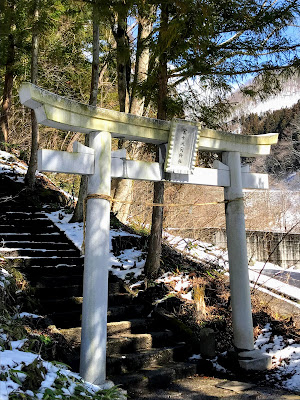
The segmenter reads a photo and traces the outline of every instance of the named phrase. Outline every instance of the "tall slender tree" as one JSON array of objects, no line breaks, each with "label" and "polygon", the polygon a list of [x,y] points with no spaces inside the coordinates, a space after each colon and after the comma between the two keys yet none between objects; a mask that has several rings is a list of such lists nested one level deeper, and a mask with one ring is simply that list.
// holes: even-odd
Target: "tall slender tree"
[{"label": "tall slender tree", "polygon": [[0,63],[0,71],[3,72],[4,81],[0,85],[2,89],[2,94],[0,116],[0,142],[8,143],[10,130],[9,123],[9,113],[12,105],[13,83],[18,71],[18,58],[20,57],[20,53],[25,50],[27,36],[27,32],[25,28],[26,20],[24,17],[24,7],[26,9],[24,2],[19,2],[15,0],[5,0],[0,3],[0,24],[1,28],[0,43],[1,56]]},{"label": "tall slender tree", "polygon": [[135,60],[134,75],[132,80],[129,112],[133,114],[142,116],[143,115],[145,100],[145,94],[141,89],[148,76],[149,63],[150,59],[150,44],[153,28],[153,24],[155,19],[156,7],[153,5],[149,4],[144,0],[140,0],[137,7],[137,12],[136,19],[138,23],[138,32],[136,42],[136,51]]},{"label": "tall slender tree", "polygon": [[[157,79],[158,83],[157,104],[157,118],[163,120],[167,119],[168,80],[168,67],[167,65],[169,57],[168,52],[169,50],[167,45],[168,41],[169,9],[169,5],[166,3],[161,4],[160,17],[159,33],[157,45],[158,57],[158,64]],[[162,235],[163,223],[163,206],[154,206],[152,212],[152,219],[151,232],[149,240],[148,252],[145,267],[145,273],[148,279],[154,278],[159,269],[161,256]],[[164,200],[164,184],[162,181],[154,182],[153,203],[159,204],[163,204]],[[159,147],[156,152],[156,161],[159,162]]]},{"label": "tall slender tree", "polygon": [[[90,93],[89,104],[93,106],[97,106],[98,91],[99,85],[100,53],[100,14],[99,5],[96,0],[93,4],[93,32],[92,55],[92,63],[91,80]],[[87,189],[88,181],[86,176],[82,176],[81,179],[79,194],[77,203],[72,217],[69,223],[75,222],[82,221],[84,212],[84,200],[87,194]],[[85,137],[85,145],[88,146],[89,144],[89,138],[87,134]]]},{"label": "tall slender tree", "polygon": [[[157,115],[161,118],[170,117],[169,108],[169,99],[167,95],[166,87],[175,87],[189,79],[197,77],[205,83],[210,82],[211,87],[226,87],[237,76],[265,71],[275,71],[299,66],[299,49],[300,45],[299,36],[291,35],[287,29],[299,15],[299,0],[264,0],[211,0],[207,2],[200,0],[179,0],[175,2],[167,1],[159,2],[160,20],[157,25],[158,34],[153,34],[153,66],[149,80],[149,86],[152,93],[157,93],[157,108],[163,112]],[[154,276],[158,272],[161,240],[157,240],[161,230],[163,214],[154,207],[153,213],[149,252],[146,263],[146,272],[149,277]],[[162,196],[162,187],[155,184],[154,191],[154,202],[161,202]],[[159,45],[162,41],[162,32],[165,32],[164,48]]]},{"label": "tall slender tree", "polygon": [[[138,32],[136,40],[136,45],[134,49],[130,46],[130,42],[127,31],[125,32],[122,28],[127,24],[127,20],[130,9],[124,15],[124,8],[122,11],[121,17],[122,24],[120,29],[116,26],[114,35],[116,41],[117,53],[117,68],[120,74],[118,81],[118,87],[120,111],[126,111],[136,115],[143,115],[145,98],[144,94],[140,92],[139,87],[146,79],[148,71],[150,54],[149,45],[149,39],[151,38],[155,8],[153,5],[148,5],[144,0],[140,0],[136,6],[135,18],[138,24]],[[130,209],[130,205],[128,201],[132,195],[133,181],[123,179],[119,179],[114,182],[115,193],[114,194],[115,199],[119,201],[113,203],[112,210],[122,222],[126,222]],[[129,61],[127,60],[131,58],[135,60],[134,72],[132,74],[132,69]],[[124,147],[124,142],[121,138],[118,142],[118,149]],[[133,145],[137,150],[137,144]]]},{"label": "tall slender tree", "polygon": [[[39,130],[37,121],[34,110],[31,110],[31,151],[30,160],[27,172],[25,178],[25,182],[32,190],[35,185],[35,175],[37,168],[37,155],[39,144]],[[40,35],[38,23],[39,23],[40,7],[40,0],[34,0],[33,7],[33,14],[32,35],[31,58],[31,83],[37,84],[38,72],[38,64],[39,42],[39,35]]]}]

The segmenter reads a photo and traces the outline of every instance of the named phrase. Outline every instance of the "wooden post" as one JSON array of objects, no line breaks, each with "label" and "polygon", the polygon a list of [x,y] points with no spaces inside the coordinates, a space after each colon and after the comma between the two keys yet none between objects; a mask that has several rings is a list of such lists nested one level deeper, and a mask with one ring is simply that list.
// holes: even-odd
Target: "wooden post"
[{"label": "wooden post", "polygon": [[[83,293],[82,326],[80,368],[80,375],[86,380],[94,384],[102,384],[106,378],[106,355],[108,288],[109,246],[110,212],[110,203],[107,199],[95,198],[87,199],[86,219],[85,251],[84,270]],[[111,174],[111,137],[110,133],[104,132],[94,132],[90,134],[90,147],[95,151],[95,173],[88,178],[88,197],[95,194],[110,196]]]}]

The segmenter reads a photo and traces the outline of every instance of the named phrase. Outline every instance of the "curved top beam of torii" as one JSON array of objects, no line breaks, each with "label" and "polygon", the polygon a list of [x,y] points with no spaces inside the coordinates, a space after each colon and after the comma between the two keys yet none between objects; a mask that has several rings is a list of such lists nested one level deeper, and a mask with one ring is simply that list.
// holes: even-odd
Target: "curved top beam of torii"
[{"label": "curved top beam of torii", "polygon": [[[30,83],[22,83],[19,93],[21,103],[35,110],[38,123],[51,127],[64,130],[86,133],[97,131],[106,131],[111,133],[113,137],[124,138],[128,140],[133,140],[158,144],[168,143],[171,126],[171,121],[165,121],[132,115],[82,104],[54,94],[47,91]],[[252,157],[269,154],[271,145],[277,143],[278,138],[278,134],[272,133],[261,135],[240,135],[209,129],[202,129],[200,123],[197,124],[199,135],[198,149],[202,151],[211,151],[216,152],[235,151],[239,152],[241,156]],[[180,124],[186,124],[190,126],[191,122],[181,120]]]}]

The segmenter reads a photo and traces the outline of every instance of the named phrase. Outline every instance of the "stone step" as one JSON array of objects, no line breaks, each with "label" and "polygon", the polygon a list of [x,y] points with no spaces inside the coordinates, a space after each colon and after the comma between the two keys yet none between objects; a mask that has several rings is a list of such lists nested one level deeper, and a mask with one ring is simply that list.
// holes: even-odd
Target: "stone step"
[{"label": "stone step", "polygon": [[23,263],[24,267],[31,267],[35,266],[40,267],[46,267],[64,265],[74,265],[79,266],[83,265],[84,259],[83,257],[72,257],[74,256],[68,257],[63,257],[65,256],[59,257],[55,256],[51,258],[47,257],[33,257],[26,259],[23,260]]},{"label": "stone step", "polygon": [[59,300],[71,297],[78,297],[82,296],[82,285],[72,285],[56,287],[40,287],[37,285],[35,289],[35,294],[38,299],[44,304],[44,300],[50,299],[54,299]]},{"label": "stone step", "polygon": [[30,283],[39,288],[57,288],[77,285],[82,286],[83,282],[83,267],[77,275],[69,266],[69,275],[61,276],[58,271],[57,275],[51,276],[44,276],[48,273],[46,270],[44,274],[45,267],[39,270],[40,273],[37,275],[30,276]]},{"label": "stone step", "polygon": [[[138,319],[135,319],[123,321],[107,322],[107,332],[108,338],[115,335],[124,335],[134,333],[147,333],[151,332],[152,336],[155,335],[154,329],[158,329],[157,324],[155,320],[151,318],[142,318]],[[79,346],[81,339],[81,327],[74,327],[67,329],[60,329],[60,331],[65,337],[69,341],[75,346]]]},{"label": "stone step", "polygon": [[[35,206],[20,202],[13,202],[13,200],[7,200],[9,201],[2,202],[1,205],[1,214],[4,214],[8,212],[21,212],[32,213],[41,212],[41,208]],[[6,197],[5,195],[4,198]]]},{"label": "stone step", "polygon": [[7,213],[6,215],[2,215],[0,219],[0,229],[1,231],[5,231],[6,227],[9,226],[14,227],[21,230],[25,230],[25,229],[34,227],[34,228],[42,230],[45,228],[51,228],[56,229],[58,228],[54,227],[52,221],[51,221],[47,218],[39,218],[19,219],[21,220],[7,218]]},{"label": "stone step", "polygon": [[151,334],[145,333],[139,334],[127,334],[126,336],[118,335],[114,335],[109,337],[107,343],[107,356],[119,354],[124,354],[137,352],[142,350],[151,349],[152,347],[152,338]]},{"label": "stone step", "polygon": [[[83,267],[78,267],[64,266],[63,271],[69,273],[64,275],[59,274],[63,266],[58,267],[45,267],[41,268],[37,267],[31,267],[30,270],[25,269],[25,273],[27,278],[34,287],[38,289],[38,293],[41,293],[41,298],[46,298],[49,303],[53,302],[53,307],[57,306],[55,298],[57,294],[60,302],[68,302],[70,296],[67,291],[63,292],[67,287],[82,287],[83,283]],[[135,302],[135,298],[131,294],[124,292],[125,293],[108,294],[108,304],[112,306],[124,306],[132,304]],[[109,293],[111,293],[110,289],[111,287],[115,288],[115,283],[108,282]],[[79,303],[79,295],[71,295],[76,297]],[[66,293],[61,298],[60,293]],[[57,271],[57,276],[53,270]],[[61,307],[62,303],[58,306]],[[82,303],[82,298],[80,302]]]},{"label": "stone step", "polygon": [[81,326],[81,312],[75,311],[70,311],[66,312],[58,312],[48,313],[47,316],[49,318],[53,321],[53,324],[60,328],[64,329],[63,328],[67,329]]},{"label": "stone step", "polygon": [[181,362],[170,362],[165,366],[155,367],[157,368],[150,367],[141,369],[139,372],[133,373],[128,373],[121,375],[108,376],[115,384],[120,385],[123,389],[127,390],[128,395],[137,395],[147,389],[160,388],[168,387],[173,380],[186,378],[195,375],[197,372],[197,363]]},{"label": "stone step", "polygon": [[74,247],[71,247],[70,243],[66,242],[38,242],[22,240],[18,241],[14,241],[4,240],[4,244],[3,242],[4,247],[9,248],[20,248],[25,249],[29,248],[33,249],[62,250],[67,250],[74,249]]},{"label": "stone step", "polygon": [[35,222],[37,221],[32,222],[32,224],[28,226],[24,226],[12,225],[5,221],[5,224],[0,225],[0,232],[4,234],[9,233],[25,233],[29,235],[34,234],[40,235],[41,231],[45,234],[50,234],[55,233],[57,232],[57,228],[52,225],[42,226],[41,226]]},{"label": "stone step", "polygon": [[49,219],[45,214],[45,213],[38,211],[29,212],[17,211],[8,211],[4,213],[3,212],[1,208],[0,214],[1,212],[0,218],[4,217],[5,219],[13,221],[38,219],[47,220],[49,221]]},{"label": "stone step", "polygon": [[141,350],[137,353],[133,353],[120,355],[111,355],[107,357],[107,375],[116,375],[133,372],[144,368],[155,367],[168,364],[169,362],[182,360],[186,357],[184,345],[178,345],[173,347],[155,348],[145,350]]},{"label": "stone step", "polygon": [[134,298],[131,294],[127,293],[118,293],[114,294],[109,294],[108,297],[108,305],[111,306],[121,306],[133,304],[135,299]]},{"label": "stone step", "polygon": [[28,257],[32,257],[36,258],[43,257],[70,257],[79,256],[80,254],[79,250],[74,249],[60,250],[48,249],[20,248],[14,248],[2,247],[0,250],[0,254],[4,257],[17,258]]},{"label": "stone step", "polygon": [[125,319],[129,319],[133,317],[133,316],[138,318],[140,317],[144,317],[144,306],[140,304],[135,305],[115,306],[113,306],[109,307],[107,315],[108,321],[108,322],[119,321]]},{"label": "stone step", "polygon": [[74,328],[61,329],[59,330],[60,332],[69,343],[75,348],[79,348],[81,343],[81,327],[72,327]]},{"label": "stone step", "polygon": [[162,332],[140,333],[131,334],[113,335],[109,336],[107,344],[107,355],[121,354],[132,353],[137,352],[141,350],[151,349],[153,347],[161,347],[165,346],[170,345],[172,341],[173,335],[171,331],[164,331]]},{"label": "stone step", "polygon": [[51,297],[42,297],[40,301],[43,308],[43,311],[48,314],[51,313],[51,314],[56,312],[59,310],[60,313],[77,312],[75,313],[81,314],[82,306],[82,296],[78,296],[78,297],[75,296],[71,297],[59,298],[55,299],[52,295]]},{"label": "stone step", "polygon": [[33,234],[28,232],[9,232],[1,233],[0,231],[0,239],[6,241],[24,241],[29,240],[37,243],[52,242],[58,242],[65,241],[66,237],[61,233],[60,232],[44,233]]},{"label": "stone step", "polygon": [[[54,324],[59,328],[72,328],[81,326],[81,303],[77,304],[75,303],[72,308],[68,310],[63,310],[63,304],[59,310],[60,311],[54,310],[51,312],[50,308],[46,315],[51,319],[52,319]],[[144,306],[139,305],[131,305],[127,306],[118,307],[114,306],[108,308],[107,317],[108,322],[111,322],[125,318],[129,318],[133,316],[139,317],[143,317]],[[44,299],[42,299],[41,302],[42,307],[44,307]]]},{"label": "stone step", "polygon": [[[51,286],[44,289],[39,287],[37,284],[36,295],[40,300],[42,305],[45,312],[53,312],[58,309],[65,312],[74,310],[76,308],[77,312],[81,312],[83,297],[74,295],[67,297],[69,293],[77,293],[82,292],[82,285],[78,285],[57,287],[52,291],[52,295],[50,297],[51,290]],[[115,296],[109,296],[108,301],[108,306],[114,309],[110,315],[111,317],[116,314],[115,308],[121,307],[123,312],[126,307],[131,306],[130,310],[127,313],[135,309],[135,305],[131,303],[131,299],[130,295],[119,294],[117,300],[114,299]],[[66,295],[63,297],[59,296],[62,294]],[[139,311],[141,306],[138,306],[138,313]],[[120,301],[123,297],[123,302]]]},{"label": "stone step", "polygon": [[118,294],[125,291],[124,290],[124,289],[121,281],[116,281],[111,278],[115,276],[110,273],[109,276],[109,289],[108,291],[110,295],[114,295]]},{"label": "stone step", "polygon": [[43,282],[45,279],[45,284],[48,279],[50,280],[57,279],[66,277],[69,279],[74,276],[76,280],[79,276],[82,283],[83,271],[83,258],[81,258],[82,262],[81,264],[77,265],[73,263],[67,264],[65,263],[60,265],[59,261],[56,265],[42,265],[22,266],[18,267],[20,271],[26,273],[32,283],[34,283],[38,281]]},{"label": "stone step", "polygon": [[111,335],[121,334],[134,333],[143,333],[153,331],[158,328],[156,321],[152,318],[134,318],[136,319],[131,319],[123,321],[115,321],[107,323],[107,332],[108,336]]}]

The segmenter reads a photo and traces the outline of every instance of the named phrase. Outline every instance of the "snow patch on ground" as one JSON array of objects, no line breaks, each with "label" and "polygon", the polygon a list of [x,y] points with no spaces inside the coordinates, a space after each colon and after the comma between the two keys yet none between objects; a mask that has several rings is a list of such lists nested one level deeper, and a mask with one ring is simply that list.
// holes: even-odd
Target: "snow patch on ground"
[{"label": "snow patch on ground", "polygon": [[43,318],[43,316],[31,313],[26,312],[22,312],[17,314],[13,317],[13,319],[26,318],[30,318],[34,319],[39,318]]},{"label": "snow patch on ground", "polygon": [[[16,156],[10,153],[4,151],[0,151],[0,174],[7,174],[9,173],[14,175],[13,179],[19,182],[24,182],[24,178],[23,177],[26,173],[28,168],[26,164],[18,160]],[[21,175],[21,177],[19,176],[17,175]]]},{"label": "snow patch on ground", "polygon": [[270,324],[267,324],[262,331],[262,332],[258,337],[255,343],[256,348],[271,355],[273,363],[273,370],[266,374],[266,379],[271,383],[275,383],[278,387],[283,387],[289,390],[300,392],[300,344],[294,343],[294,339],[284,339],[282,336],[272,335],[272,329]]},{"label": "snow patch on ground", "polygon": [[[74,373],[60,365],[55,365],[55,363],[45,361],[36,354],[19,350],[27,339],[11,342],[10,343],[12,350],[5,350],[1,352],[1,361],[0,365],[2,374],[7,374],[7,380],[0,380],[0,400],[9,400],[10,394],[14,392],[26,394],[28,399],[43,399],[47,393],[47,389],[51,391],[55,391],[55,380],[64,377],[64,394],[69,395],[74,395],[76,388],[82,387],[86,396],[85,399],[90,399],[93,394],[100,390],[107,389],[113,386],[111,382],[98,386],[82,380],[78,373]],[[26,374],[21,372],[23,367],[33,363],[37,359],[41,366],[45,368],[44,380],[43,380],[39,389],[35,394],[31,391],[21,391],[22,384],[26,378]],[[51,398],[61,398],[59,397],[53,397],[53,393]],[[15,379],[16,373],[18,379]]]},{"label": "snow patch on ground", "polygon": [[56,212],[46,213],[47,217],[62,231],[63,231],[70,240],[74,243],[77,248],[81,249],[83,241],[83,222],[81,223],[69,223],[70,220],[72,216],[71,214],[68,214],[62,211],[54,211]]},{"label": "snow patch on ground", "polygon": [[0,287],[5,288],[8,284],[9,286],[10,282],[8,278],[10,278],[12,277],[11,274],[8,273],[5,269],[1,268],[0,269]]},{"label": "snow patch on ground", "polygon": [[174,236],[167,232],[163,232],[163,237],[167,242],[170,245],[174,248],[186,254],[190,258],[203,263],[212,264],[218,266],[223,269],[228,269],[228,257],[227,252],[209,243],[204,242],[197,240],[187,238],[183,238],[179,236]]}]

